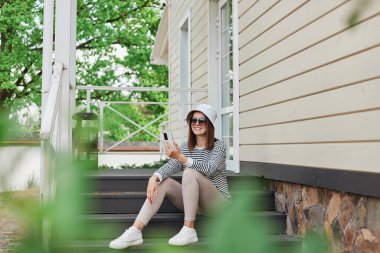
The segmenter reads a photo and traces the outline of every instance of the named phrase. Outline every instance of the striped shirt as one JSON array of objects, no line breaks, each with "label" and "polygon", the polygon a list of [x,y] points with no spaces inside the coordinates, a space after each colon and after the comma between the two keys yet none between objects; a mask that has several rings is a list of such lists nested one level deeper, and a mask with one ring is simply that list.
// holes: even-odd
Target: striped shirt
[{"label": "striped shirt", "polygon": [[225,197],[229,199],[231,197],[229,193],[227,180],[226,173],[226,148],[225,144],[222,140],[218,140],[214,142],[214,146],[212,150],[208,150],[201,148],[196,148],[192,151],[189,150],[187,142],[182,144],[181,149],[182,153],[188,158],[187,164],[181,164],[178,160],[170,159],[167,163],[157,170],[154,174],[158,176],[161,181],[169,177],[173,174],[182,170],[185,170],[187,167],[196,170],[208,178],[215,186]]}]

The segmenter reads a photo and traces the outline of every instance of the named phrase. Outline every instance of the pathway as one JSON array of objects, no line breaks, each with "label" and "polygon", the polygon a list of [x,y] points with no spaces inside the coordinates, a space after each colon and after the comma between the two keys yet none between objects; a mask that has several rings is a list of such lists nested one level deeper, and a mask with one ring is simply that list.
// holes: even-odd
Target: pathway
[{"label": "pathway", "polygon": [[[0,253],[10,253],[20,242],[23,236],[23,232],[22,225],[19,218],[15,215],[14,211],[8,206],[6,201],[5,194],[1,192],[0,197]],[[25,191],[21,191],[12,193],[11,199],[15,199],[24,198],[22,199],[31,198],[37,198],[38,194],[36,190],[27,190]]]}]

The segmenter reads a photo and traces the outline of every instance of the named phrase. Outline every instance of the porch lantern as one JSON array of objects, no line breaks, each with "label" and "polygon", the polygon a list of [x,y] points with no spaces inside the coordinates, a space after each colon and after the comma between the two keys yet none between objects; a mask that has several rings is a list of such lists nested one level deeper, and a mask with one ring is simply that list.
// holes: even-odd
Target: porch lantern
[{"label": "porch lantern", "polygon": [[98,142],[99,124],[98,117],[95,113],[87,112],[82,112],[78,113],[75,113],[72,118],[75,120],[75,124],[73,128],[73,152],[75,160],[79,161],[83,161],[87,166],[91,166],[91,169],[96,169],[98,165]]}]

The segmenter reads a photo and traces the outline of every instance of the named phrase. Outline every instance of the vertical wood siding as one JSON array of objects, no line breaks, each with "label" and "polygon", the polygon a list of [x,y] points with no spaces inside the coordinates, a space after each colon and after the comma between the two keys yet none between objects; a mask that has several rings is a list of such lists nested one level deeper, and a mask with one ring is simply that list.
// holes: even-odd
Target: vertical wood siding
[{"label": "vertical wood siding", "polygon": [[360,0],[267,0],[241,0],[239,4],[240,118],[240,155],[242,161],[263,162],[364,171],[380,172],[380,66],[380,1],[374,0],[361,13],[354,26],[349,26],[348,18]]}]

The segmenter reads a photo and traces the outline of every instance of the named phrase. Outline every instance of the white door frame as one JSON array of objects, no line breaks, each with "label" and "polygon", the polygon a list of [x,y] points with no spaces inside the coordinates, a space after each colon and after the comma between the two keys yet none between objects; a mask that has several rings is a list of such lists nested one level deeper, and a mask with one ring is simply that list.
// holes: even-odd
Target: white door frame
[{"label": "white door frame", "polygon": [[[183,89],[187,89],[191,88],[191,9],[188,9],[187,13],[182,19],[178,26],[179,36],[179,45],[180,51],[179,55],[180,59],[180,67],[179,88]],[[180,102],[179,111],[179,117],[181,130],[180,137],[180,143],[184,143],[186,134],[185,135],[185,130],[187,126],[185,119],[188,112],[191,108],[189,105],[192,100],[191,96],[191,92],[187,92],[181,91],[179,94],[179,104]],[[184,38],[184,27],[187,27],[186,38]],[[183,53],[186,49],[186,58],[182,58]],[[185,65],[186,69],[181,65],[183,64]],[[186,97],[185,101],[181,100]]]},{"label": "white door frame", "polygon": [[239,39],[238,26],[238,4],[239,4],[238,0],[232,0],[233,26],[233,67],[234,71],[233,80],[234,84],[233,97],[234,102],[233,109],[233,115],[234,127],[233,131],[234,145],[234,155],[233,168],[236,173],[240,173],[240,133],[239,135],[240,129],[239,120],[240,106],[239,102],[240,98],[239,87],[239,44],[238,37]]},{"label": "white door frame", "polygon": [[[234,149],[233,160],[228,164],[227,168],[239,174],[240,170],[239,137],[239,81],[238,34],[238,0],[232,0],[232,10],[233,18],[232,22],[233,30],[233,75],[232,77],[234,85],[233,90],[233,106],[230,108],[222,110],[222,105],[221,88],[220,84],[221,80],[220,75],[221,68],[220,51],[221,47],[220,26],[220,9],[228,0],[221,0],[217,1],[209,1],[209,14],[208,12],[209,24],[208,30],[209,38],[208,44],[209,52],[209,62],[208,67],[209,73],[208,77],[209,89],[209,103],[217,108],[218,114],[221,116],[217,118],[216,126],[217,136],[222,137],[222,124],[221,115],[232,111],[233,115],[233,141]],[[215,96],[215,91],[218,92],[219,96]]]}]

